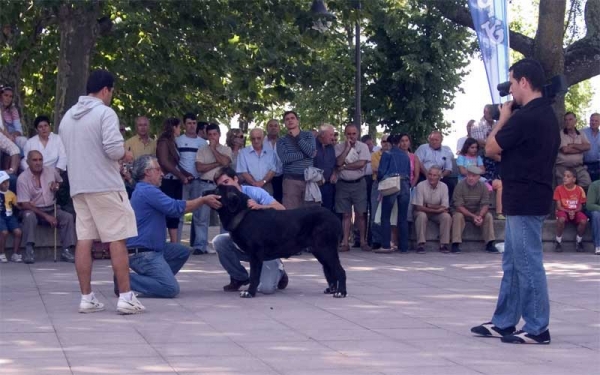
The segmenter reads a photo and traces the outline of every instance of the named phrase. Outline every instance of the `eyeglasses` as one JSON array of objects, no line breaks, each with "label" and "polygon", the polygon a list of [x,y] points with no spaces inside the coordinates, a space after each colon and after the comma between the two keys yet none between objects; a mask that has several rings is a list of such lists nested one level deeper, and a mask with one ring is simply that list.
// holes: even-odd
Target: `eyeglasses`
[{"label": "eyeglasses", "polygon": [[244,135],[242,134],[238,135],[235,135],[234,138],[236,138],[243,139],[244,137]]},{"label": "eyeglasses", "polygon": [[388,143],[388,141],[387,140],[383,140],[380,142],[384,143]]},{"label": "eyeglasses", "polygon": [[252,137],[249,139],[254,140],[261,140],[264,138],[260,137]]},{"label": "eyeglasses", "polygon": [[161,167],[150,167],[152,168],[147,168],[147,170],[150,170],[161,171]]}]

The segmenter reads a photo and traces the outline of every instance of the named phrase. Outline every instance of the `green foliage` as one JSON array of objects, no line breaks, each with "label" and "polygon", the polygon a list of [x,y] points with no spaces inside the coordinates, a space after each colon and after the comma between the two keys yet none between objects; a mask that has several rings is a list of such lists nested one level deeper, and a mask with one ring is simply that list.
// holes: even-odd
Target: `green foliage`
[{"label": "green foliage", "polygon": [[589,80],[587,80],[570,87],[568,92],[565,96],[565,108],[566,112],[574,112],[577,118],[577,127],[582,128],[589,125],[588,120],[585,116],[591,106],[593,95],[594,97],[594,91]]},{"label": "green foliage", "polygon": [[[411,132],[418,142],[433,128],[444,129],[442,111],[451,106],[454,94],[460,82],[467,57],[472,50],[466,30],[446,20],[430,6],[433,0],[363,0],[360,12],[354,8],[354,3],[344,0],[327,0],[328,9],[338,18],[327,32],[311,30],[310,0],[190,0],[184,1],[106,0],[101,2],[102,14],[112,19],[111,31],[98,37],[91,63],[91,68],[105,68],[118,75],[113,104],[124,124],[132,126],[134,117],[143,114],[151,118],[153,130],[157,132],[163,119],[190,111],[199,113],[201,119],[228,123],[238,113],[241,122],[263,122],[272,117],[280,119],[283,108],[292,107],[299,111],[304,128],[314,128],[324,121],[339,126],[352,118],[354,103],[354,22],[359,21],[362,26],[363,111],[365,122],[384,126],[387,130]],[[0,44],[0,78],[9,77],[11,71],[18,81],[24,101],[23,112],[28,120],[39,114],[53,115],[60,36],[56,24],[57,10],[64,0],[41,0],[19,1],[0,0],[0,20],[14,28],[21,40]],[[14,67],[14,63],[23,60],[18,72]]]}]

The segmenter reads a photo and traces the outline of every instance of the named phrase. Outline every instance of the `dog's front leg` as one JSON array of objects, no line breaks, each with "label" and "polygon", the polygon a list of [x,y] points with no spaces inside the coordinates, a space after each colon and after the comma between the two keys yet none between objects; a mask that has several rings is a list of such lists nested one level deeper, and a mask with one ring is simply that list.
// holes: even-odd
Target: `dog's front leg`
[{"label": "dog's front leg", "polygon": [[262,260],[255,256],[252,256],[249,261],[250,265],[250,281],[248,289],[240,292],[240,297],[245,298],[250,298],[255,297],[256,293],[260,280],[263,262]]}]

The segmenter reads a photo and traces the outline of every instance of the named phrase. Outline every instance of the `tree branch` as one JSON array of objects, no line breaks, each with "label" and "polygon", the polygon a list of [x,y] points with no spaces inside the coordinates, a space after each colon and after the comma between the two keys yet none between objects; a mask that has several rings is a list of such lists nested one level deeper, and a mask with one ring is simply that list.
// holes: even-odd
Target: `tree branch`
[{"label": "tree branch", "polygon": [[584,13],[586,28],[586,36],[570,45],[565,50],[565,75],[569,86],[576,84],[600,74],[600,0],[588,0],[585,7]]}]

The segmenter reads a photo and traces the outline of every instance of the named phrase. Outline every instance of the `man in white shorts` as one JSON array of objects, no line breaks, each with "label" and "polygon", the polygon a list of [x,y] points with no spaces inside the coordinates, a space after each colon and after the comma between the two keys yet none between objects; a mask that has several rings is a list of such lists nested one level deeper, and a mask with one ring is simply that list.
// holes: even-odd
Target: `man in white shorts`
[{"label": "man in white shorts", "polygon": [[114,77],[109,71],[97,70],[91,73],[87,82],[87,96],[80,96],[78,102],[66,112],[59,126],[59,134],[64,144],[67,155],[67,167],[70,184],[70,191],[76,213],[76,230],[78,239],[76,247],[75,264],[82,296],[79,308],[79,313],[89,313],[104,310],[104,305],[95,296],[91,289],[92,258],[91,253],[93,241],[98,240],[110,243],[111,260],[114,273],[118,283],[120,295],[117,305],[117,312],[121,314],[133,314],[146,310],[130,289],[129,274],[129,255],[126,246],[126,239],[137,235],[136,219],[128,198],[120,172],[119,160],[126,162],[133,162],[133,153],[125,151],[123,138],[119,130],[119,120],[115,112],[109,107],[114,89]]}]

